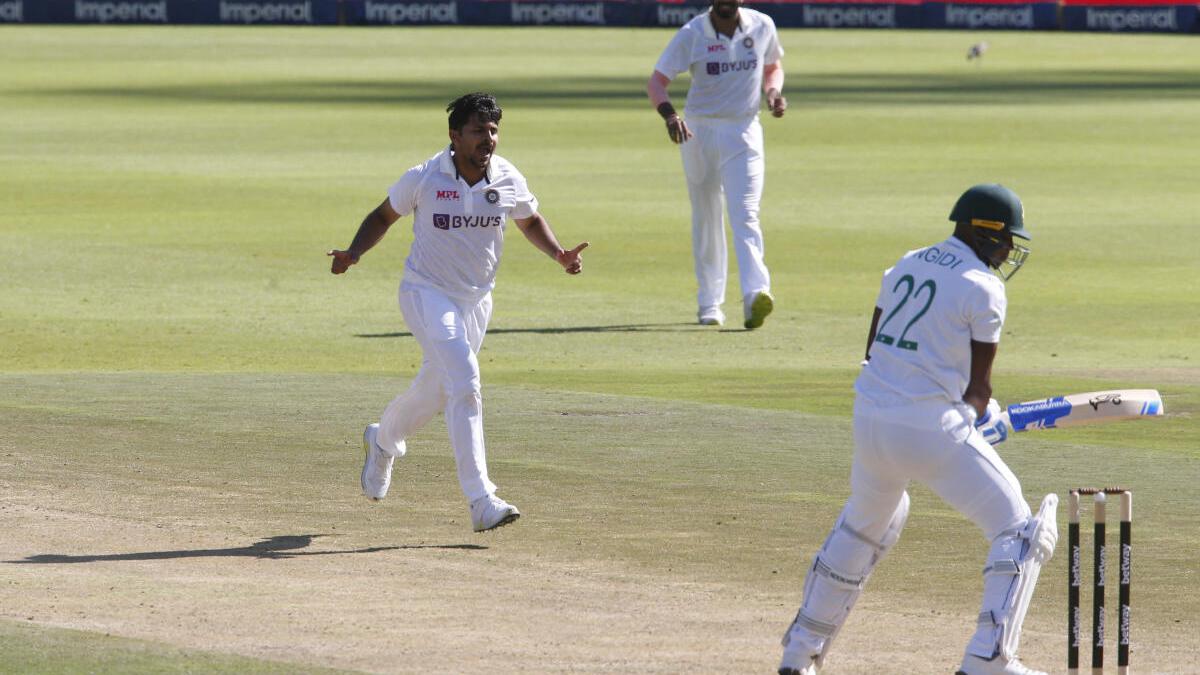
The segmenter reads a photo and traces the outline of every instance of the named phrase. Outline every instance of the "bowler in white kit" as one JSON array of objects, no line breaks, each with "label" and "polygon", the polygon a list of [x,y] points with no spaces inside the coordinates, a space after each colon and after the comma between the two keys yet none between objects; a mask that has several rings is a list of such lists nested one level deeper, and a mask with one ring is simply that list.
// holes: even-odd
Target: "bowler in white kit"
[{"label": "bowler in white kit", "polygon": [[520,511],[496,495],[496,486],[488,477],[484,439],[480,370],[477,356],[492,312],[492,291],[502,251],[507,220],[512,218],[526,239],[573,275],[582,272],[581,252],[588,243],[564,251],[546,220],[538,213],[538,203],[519,170],[496,153],[502,112],[493,96],[477,92],[458,98],[448,106],[450,145],[425,162],[408,170],[388,191],[388,196],[364,219],[348,249],[330,251],[333,274],[342,274],[372,248],[398,218],[413,214],[413,239],[399,291],[399,305],[405,321],[423,351],[422,366],[408,389],[389,403],[378,423],[368,425],[363,433],[365,457],[360,479],[364,495],[376,500],[383,499],[389,491],[394,460],[406,454],[406,440],[439,412],[444,413],[462,490],[467,498],[474,531],[487,531],[516,520]]},{"label": "bowler in white kit", "polygon": [[[764,261],[764,240],[758,217],[765,176],[763,133],[757,116],[763,96],[773,116],[782,117],[788,105],[781,93],[785,76],[781,62],[783,52],[773,20],[765,14],[742,7],[742,0],[714,0],[708,12],[696,16],[678,31],[660,57],[647,84],[647,94],[666,123],[669,139],[680,146],[691,206],[694,265],[698,286],[698,320],[701,325],[723,325],[728,260],[721,201],[726,205],[738,264],[745,328],[758,328],[774,308],[769,272]],[[678,114],[666,92],[670,81],[687,70],[692,78],[683,117]]]},{"label": "bowler in white kit", "polygon": [[934,245],[911,251],[884,273],[868,335],[867,359],[855,384],[854,447],[850,497],[815,559],[805,580],[802,604],[785,636],[780,675],[816,675],[871,572],[898,539],[909,512],[908,483],[916,479],[978,526],[990,545],[984,568],[983,599],[976,629],[965,650],[959,675],[1046,675],[1026,668],[1016,656],[1021,629],[1042,566],[1052,556],[1057,539],[1055,494],[1047,495],[1035,516],[1022,495],[1020,483],[988,441],[1001,438],[1006,430],[995,428],[1001,409],[991,396],[990,376],[1007,309],[1004,283],[1024,262],[1029,252],[1013,238],[1027,239],[1022,204],[1014,192],[996,183],[971,187],[958,199],[949,218],[956,223],[953,236]]}]

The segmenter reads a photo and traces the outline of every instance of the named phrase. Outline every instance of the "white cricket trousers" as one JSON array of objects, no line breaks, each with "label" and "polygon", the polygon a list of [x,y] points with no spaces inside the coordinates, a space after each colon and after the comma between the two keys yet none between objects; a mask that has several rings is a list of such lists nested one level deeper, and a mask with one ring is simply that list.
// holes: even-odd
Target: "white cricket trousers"
[{"label": "white cricket trousers", "polygon": [[[974,426],[975,414],[966,404],[932,400],[889,407],[876,405],[859,395],[854,408],[854,455],[851,476],[851,495],[808,575],[803,604],[788,638],[799,639],[799,648],[821,650],[829,637],[813,631],[813,627],[825,622],[835,635],[858,595],[857,589],[849,596],[845,579],[865,578],[899,536],[909,510],[906,489],[912,479],[923,483],[978,526],[990,543],[1008,530],[1025,526],[1032,513],[1022,496],[1019,482]],[[819,575],[819,569],[833,570],[834,574]],[[824,581],[825,575],[840,582]]]},{"label": "white cricket trousers", "polygon": [[846,524],[876,541],[881,541],[911,479],[921,482],[979,527],[989,542],[1005,531],[1025,524],[1032,514],[1022,495],[1019,481],[991,446],[974,427],[975,413],[967,404],[933,400],[892,407],[879,407],[859,396],[854,407],[854,431],[855,447],[851,478],[851,495],[843,511]]},{"label": "white cricket trousers", "polygon": [[726,239],[723,224],[722,195],[726,203],[738,265],[741,296],[770,290],[770,276],[763,259],[764,243],[759,221],[759,208],[764,184],[765,170],[762,128],[756,115],[745,119],[688,118],[687,123],[694,136],[680,145],[692,211],[692,235],[695,271],[698,284],[698,304],[701,310],[720,306],[724,301],[728,267]]},{"label": "white cricket trousers", "polygon": [[402,285],[399,294],[399,305],[407,325],[423,351],[422,366],[407,391],[399,395],[388,405],[381,418],[377,442],[387,452],[396,454],[399,444],[425,425],[437,413],[443,411],[455,457],[460,487],[469,501],[494,493],[497,487],[488,479],[484,439],[480,372],[477,354],[481,346],[492,311],[492,301],[490,293],[475,304],[457,300],[436,289]]}]

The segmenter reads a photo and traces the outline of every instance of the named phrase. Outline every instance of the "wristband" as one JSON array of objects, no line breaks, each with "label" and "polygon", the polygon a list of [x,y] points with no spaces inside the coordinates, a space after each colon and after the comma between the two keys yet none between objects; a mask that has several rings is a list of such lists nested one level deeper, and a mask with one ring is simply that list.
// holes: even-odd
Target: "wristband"
[{"label": "wristband", "polygon": [[664,120],[668,120],[671,116],[677,116],[677,112],[671,103],[668,101],[662,103],[657,106],[656,110]]}]

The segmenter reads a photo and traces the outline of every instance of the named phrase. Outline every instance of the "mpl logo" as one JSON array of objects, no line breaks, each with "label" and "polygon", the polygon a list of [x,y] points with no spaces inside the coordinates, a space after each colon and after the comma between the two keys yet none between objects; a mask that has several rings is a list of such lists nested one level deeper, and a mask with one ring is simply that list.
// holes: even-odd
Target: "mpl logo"
[{"label": "mpl logo", "polygon": [[436,200],[443,201],[456,201],[460,199],[458,191],[454,190],[436,190]]},{"label": "mpl logo", "polygon": [[716,44],[714,45],[709,45],[707,48],[708,53],[722,52],[727,51],[724,44]]},{"label": "mpl logo", "polygon": [[75,20],[101,23],[120,22],[141,22],[164,23],[168,22],[167,5],[166,0],[161,0],[150,2],[138,2],[126,1],[122,2],[77,0],[74,4]]},{"label": "mpl logo", "polygon": [[6,2],[0,2],[0,22],[11,23],[20,23],[24,21],[23,16],[23,4],[22,0],[11,0]]}]

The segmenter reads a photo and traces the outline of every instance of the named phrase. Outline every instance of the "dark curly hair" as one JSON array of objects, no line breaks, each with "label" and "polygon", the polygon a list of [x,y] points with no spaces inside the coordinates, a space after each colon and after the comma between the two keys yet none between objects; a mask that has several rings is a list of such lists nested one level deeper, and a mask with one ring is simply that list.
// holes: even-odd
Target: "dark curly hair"
[{"label": "dark curly hair", "polygon": [[493,95],[481,92],[474,92],[462,96],[450,103],[446,109],[449,114],[449,127],[456,130],[460,130],[474,117],[478,115],[490,122],[499,123],[502,116],[502,111]]}]

